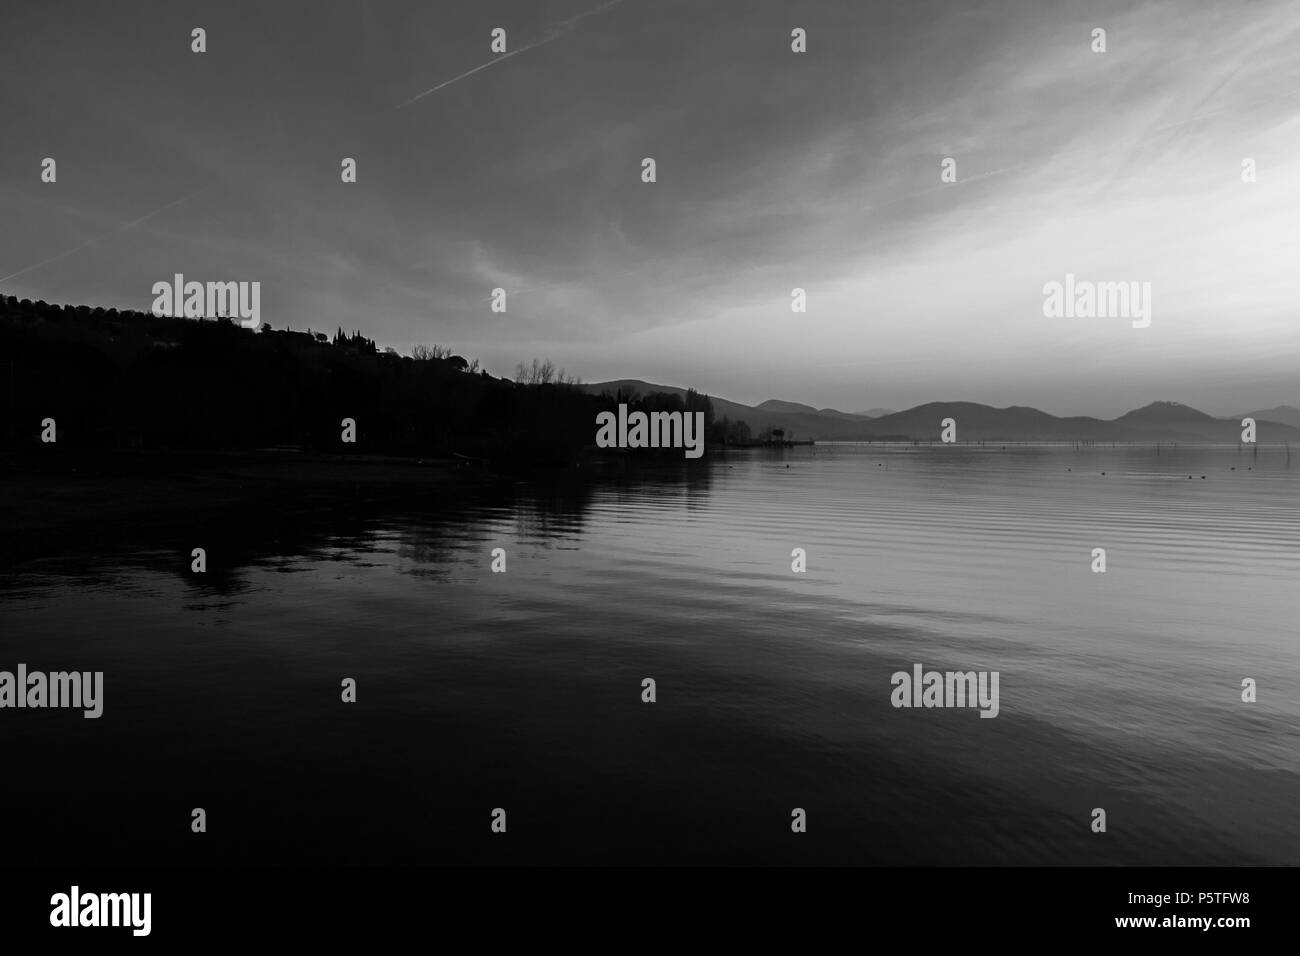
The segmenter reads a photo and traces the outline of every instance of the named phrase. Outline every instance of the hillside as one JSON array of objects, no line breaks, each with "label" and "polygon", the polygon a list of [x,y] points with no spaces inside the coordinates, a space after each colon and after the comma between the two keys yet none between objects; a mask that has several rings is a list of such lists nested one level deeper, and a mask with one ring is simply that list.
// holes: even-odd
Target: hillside
[{"label": "hillside", "polygon": [[[1177,402],[1154,402],[1109,421],[1090,417],[1058,417],[1031,407],[1017,406],[998,408],[972,402],[934,402],[872,418],[785,401],[770,400],[753,407],[712,397],[717,417],[744,420],[755,432],[766,426],[781,427],[798,439],[828,441],[863,441],[903,438],[926,441],[938,440],[943,418],[956,419],[958,441],[1011,441],[1238,442],[1241,417],[1220,419]],[[1259,442],[1300,441],[1300,427],[1268,418],[1268,412],[1255,413]],[[685,394],[685,390],[636,380],[623,380],[583,386],[594,395],[621,387],[645,394],[657,391]]]},{"label": "hillside", "polygon": [[[769,429],[783,429],[787,439],[829,441],[938,440],[943,418],[957,419],[957,441],[1239,441],[1241,416],[1224,420],[1175,402],[1156,402],[1109,421],[1086,417],[1060,418],[1030,407],[995,408],[971,402],[935,402],[873,418],[777,399],[749,406],[675,387],[628,379],[589,385],[531,384],[494,377],[450,352],[404,357],[359,334],[244,329],[228,320],[196,320],[81,306],[58,306],[0,295],[0,366],[8,366],[9,388],[0,391],[0,444],[12,449],[39,446],[42,420],[58,421],[58,448],[256,448],[289,445],[325,451],[431,457],[468,456],[499,461],[569,463],[594,443],[594,414],[609,407],[605,394],[640,395],[632,404],[644,410],[702,409],[710,444],[743,443]],[[1300,427],[1275,421],[1257,412],[1259,442],[1300,441]],[[356,421],[355,443],[341,444],[342,420]],[[1272,411],[1289,416],[1296,409],[1281,405]]]},{"label": "hillside", "polygon": [[[745,421],[755,434],[767,426],[784,429],[787,436],[800,440],[845,441],[869,441],[884,433],[874,429],[871,422],[862,417],[829,409],[820,410],[796,403],[770,400],[758,406],[749,406],[710,396],[716,418]],[[581,386],[592,395],[633,391],[643,395],[658,392],[685,396],[686,388],[658,385],[640,380],[624,379]]]},{"label": "hillside", "polygon": [[[9,382],[0,392],[0,448],[58,454],[118,450],[178,450],[253,449],[285,446],[329,453],[449,458],[455,454],[506,462],[564,464],[592,443],[597,400],[565,384],[523,385],[476,371],[462,356],[402,357],[357,333],[328,334],[264,328],[256,332],[225,320],[184,319],[135,311],[55,305],[0,295],[0,363]],[[42,442],[43,422],[56,422],[56,442]],[[354,422],[351,440],[345,440],[344,420]]]},{"label": "hillside", "polygon": [[1266,421],[1274,422],[1300,428],[1300,408],[1288,405],[1280,405],[1272,408],[1247,412],[1232,417],[1238,422],[1242,419],[1248,417],[1254,418],[1257,422]]}]

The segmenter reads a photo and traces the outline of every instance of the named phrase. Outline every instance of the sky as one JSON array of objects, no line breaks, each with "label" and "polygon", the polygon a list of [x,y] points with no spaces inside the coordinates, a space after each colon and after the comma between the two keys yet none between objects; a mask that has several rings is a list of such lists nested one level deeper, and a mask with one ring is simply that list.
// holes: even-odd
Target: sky
[{"label": "sky", "polygon": [[[357,2],[13,2],[0,35],[0,293],[53,302],[149,309],[158,280],[260,281],[262,320],[278,328],[359,329],[383,346],[446,345],[501,376],[540,356],[589,382],[630,377],[753,403],[774,398],[851,411],[961,400],[1109,417],[1155,400],[1176,400],[1223,415],[1300,400],[1300,5],[1272,0],[1229,2],[746,0],[364,0]],[[1044,283],[1076,279],[1151,283],[1151,325],[1135,329],[1128,317],[1045,317]],[[341,182],[342,158],[357,160],[357,183]],[[57,182],[40,182],[43,158],[57,160]],[[191,52],[192,28],[206,30],[207,52]],[[806,289],[807,312],[791,312],[793,288]],[[791,51],[792,29],[806,30],[807,53]],[[657,182],[642,182],[642,158],[655,158]],[[496,27],[506,30],[506,54],[489,49]],[[941,161],[955,159],[956,182],[941,182]],[[491,311],[492,289],[506,290],[506,312]],[[1093,29],[1106,30],[1106,53],[1093,52]],[[1241,181],[1244,158],[1255,160],[1256,182]]]}]

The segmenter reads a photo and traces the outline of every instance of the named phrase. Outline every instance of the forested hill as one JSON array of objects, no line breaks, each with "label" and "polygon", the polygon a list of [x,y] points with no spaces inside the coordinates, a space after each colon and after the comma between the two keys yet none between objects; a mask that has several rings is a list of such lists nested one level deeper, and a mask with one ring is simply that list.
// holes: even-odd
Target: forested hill
[{"label": "forested hill", "polygon": [[[9,449],[39,445],[43,419],[56,420],[58,448],[256,448],[291,445],[317,451],[438,457],[454,454],[531,463],[568,463],[594,441],[596,413],[610,407],[609,401],[549,375],[549,366],[520,367],[518,381],[493,376],[444,349],[418,350],[415,358],[381,348],[360,333],[246,329],[227,319],[203,320],[158,316],[144,312],[52,305],[0,295],[0,438]],[[633,405],[686,408],[686,402],[676,396],[638,396]],[[342,443],[342,421],[349,418],[356,422],[356,443]],[[713,418],[705,395],[696,401]]]}]

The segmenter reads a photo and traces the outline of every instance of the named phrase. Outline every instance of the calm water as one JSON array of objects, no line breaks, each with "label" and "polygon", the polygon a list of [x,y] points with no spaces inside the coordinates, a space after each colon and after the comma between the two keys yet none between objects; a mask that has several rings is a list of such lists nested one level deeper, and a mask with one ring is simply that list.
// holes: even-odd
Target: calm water
[{"label": "calm water", "polygon": [[[6,855],[11,862],[957,863],[1300,864],[1300,472],[1280,449],[1152,448],[822,446],[730,455],[611,482],[436,492],[402,506],[352,508],[291,519],[273,512],[162,536],[109,543],[89,560],[23,564],[0,591],[0,668],[105,670],[105,716],[96,722],[67,711],[0,711]],[[913,667],[1000,672],[1000,716],[981,720],[975,710],[891,708],[890,674]],[[208,544],[210,573],[189,575],[189,548]],[[190,808],[207,809],[209,833],[190,833]],[[358,680],[358,703],[340,703],[341,678]],[[791,808],[807,809],[808,833],[790,833]],[[493,547],[507,549],[508,573],[489,573]],[[490,833],[492,808],[507,809],[508,834]],[[1107,548],[1107,574],[1090,572],[1092,548]],[[1258,702],[1240,701],[1242,677],[1258,680]],[[1107,810],[1108,833],[1090,832],[1092,808]],[[641,678],[657,680],[657,703],[641,703]],[[793,548],[807,550],[808,573],[791,573]]]}]

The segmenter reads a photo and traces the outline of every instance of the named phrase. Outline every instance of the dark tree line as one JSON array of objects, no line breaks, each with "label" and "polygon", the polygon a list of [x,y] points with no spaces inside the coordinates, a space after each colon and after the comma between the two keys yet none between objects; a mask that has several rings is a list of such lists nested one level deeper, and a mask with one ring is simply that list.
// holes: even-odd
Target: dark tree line
[{"label": "dark tree line", "polygon": [[[438,457],[454,453],[491,459],[557,464],[571,461],[594,442],[596,414],[611,407],[611,397],[592,395],[567,377],[527,384],[495,377],[444,348],[416,347],[416,357],[403,357],[360,334],[339,329],[332,340],[323,332],[244,328],[230,319],[185,319],[135,311],[55,305],[0,295],[0,414],[7,448],[39,445],[42,419],[54,418],[60,448],[253,448],[294,445],[310,450]],[[712,402],[692,391],[685,397],[659,394],[631,399],[642,410],[702,410],[713,427]],[[356,444],[340,442],[344,417],[356,420]]]}]

